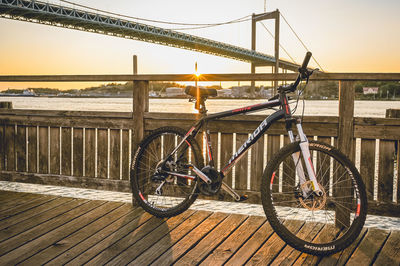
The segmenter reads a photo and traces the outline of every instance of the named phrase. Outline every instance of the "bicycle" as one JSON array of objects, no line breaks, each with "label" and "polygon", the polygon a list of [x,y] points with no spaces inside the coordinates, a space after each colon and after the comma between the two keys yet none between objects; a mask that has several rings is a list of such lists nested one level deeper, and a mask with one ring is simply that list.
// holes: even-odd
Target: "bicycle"
[{"label": "bicycle", "polygon": [[[158,217],[169,217],[177,215],[188,209],[199,194],[216,195],[222,188],[237,201],[244,201],[248,197],[238,195],[233,189],[223,182],[224,177],[248,150],[268,129],[276,121],[284,119],[287,132],[291,143],[283,147],[269,160],[264,171],[261,184],[261,198],[264,211],[272,228],[289,245],[303,252],[316,255],[326,255],[340,251],[348,246],[358,237],[366,219],[367,203],[365,188],[360,175],[353,163],[337,149],[326,143],[308,140],[302,129],[301,119],[292,116],[288,94],[295,92],[302,79],[307,81],[314,71],[306,69],[312,53],[307,52],[295,83],[278,87],[278,94],[263,103],[208,115],[205,105],[206,98],[218,95],[215,89],[187,88],[186,93],[191,96],[201,117],[188,131],[175,127],[163,127],[155,130],[141,142],[133,158],[131,170],[131,183],[133,196],[144,210]],[[207,123],[212,120],[265,109],[275,108],[280,107],[277,111],[266,117],[220,171],[215,169],[209,134],[207,130]],[[312,230],[328,230],[328,236],[316,237],[302,233],[298,227],[292,226],[292,220],[302,221],[302,228]],[[209,163],[205,165],[200,147],[195,138],[202,128],[205,133],[206,151]],[[293,132],[293,124],[297,130],[297,138]]]}]

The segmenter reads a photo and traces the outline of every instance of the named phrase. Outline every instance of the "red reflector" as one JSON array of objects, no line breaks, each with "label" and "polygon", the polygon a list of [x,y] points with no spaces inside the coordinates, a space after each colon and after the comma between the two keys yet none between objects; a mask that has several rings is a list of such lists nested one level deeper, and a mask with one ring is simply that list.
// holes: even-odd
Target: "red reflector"
[{"label": "red reflector", "polygon": [[274,180],[275,174],[277,172],[273,172],[271,179],[271,185],[272,185]]},{"label": "red reflector", "polygon": [[359,216],[360,212],[360,203],[358,203],[357,206],[356,216]]},{"label": "red reflector", "polygon": [[142,200],[145,201],[145,199],[141,192],[139,192],[139,195]]}]

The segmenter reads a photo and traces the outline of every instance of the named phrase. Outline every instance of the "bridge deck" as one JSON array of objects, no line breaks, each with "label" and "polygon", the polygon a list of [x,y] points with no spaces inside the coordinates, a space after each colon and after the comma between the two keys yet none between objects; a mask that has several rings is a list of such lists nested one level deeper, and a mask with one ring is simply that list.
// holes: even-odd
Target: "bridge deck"
[{"label": "bridge deck", "polygon": [[337,263],[359,264],[396,265],[400,264],[400,231],[387,231],[365,228],[359,239],[343,252],[322,258],[300,253],[286,245],[271,229],[268,222],[262,217],[189,210],[176,217],[165,219],[158,219],[129,204],[112,202],[69,198],[45,195],[0,191],[0,265],[7,265],[19,263],[34,265],[47,263],[57,265],[66,263],[73,265],[86,263],[93,264],[125,264],[144,265],[152,263],[156,265],[185,264],[219,265],[224,264],[283,264],[310,264],[331,265]]}]

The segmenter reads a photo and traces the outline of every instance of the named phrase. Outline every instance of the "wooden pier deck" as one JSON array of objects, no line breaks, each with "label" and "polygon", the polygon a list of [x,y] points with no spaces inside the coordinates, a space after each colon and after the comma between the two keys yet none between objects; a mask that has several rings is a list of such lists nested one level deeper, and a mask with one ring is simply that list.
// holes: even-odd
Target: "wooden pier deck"
[{"label": "wooden pier deck", "polygon": [[[400,261],[400,231],[385,231],[366,227],[359,238],[346,250],[328,257],[317,257],[301,253],[286,245],[273,231],[264,217],[250,216],[189,210],[176,217],[165,219],[158,219],[146,213],[140,208],[133,208],[131,204],[70,198],[35,194],[0,191],[0,265],[37,265],[41,264],[58,265],[62,264],[77,265],[87,263],[91,265],[107,264],[112,265],[145,265],[149,264],[160,265],[215,265],[270,264],[297,265],[301,264],[314,265],[370,265],[398,265]],[[299,222],[299,233],[317,235],[324,230],[314,232]]]}]

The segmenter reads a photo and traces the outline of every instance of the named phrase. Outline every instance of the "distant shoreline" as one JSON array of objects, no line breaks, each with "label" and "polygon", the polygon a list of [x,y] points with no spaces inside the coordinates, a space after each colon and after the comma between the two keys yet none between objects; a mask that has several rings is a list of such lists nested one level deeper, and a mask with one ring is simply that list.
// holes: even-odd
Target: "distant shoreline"
[{"label": "distant shoreline", "polygon": [[[108,96],[100,96],[102,95],[94,96],[66,96],[68,95],[59,96],[53,95],[55,96],[49,95],[35,95],[37,96],[31,95],[0,95],[0,101],[2,97],[7,98],[7,97],[38,98],[110,98],[110,99],[114,98],[118,99],[123,98],[132,98],[132,96],[123,96],[125,95],[120,96],[116,95]],[[211,97],[213,98],[208,98],[208,100],[218,99],[233,100],[257,100],[268,99],[259,97],[255,98],[242,98],[220,97]],[[354,100],[361,101],[400,101],[400,98],[392,99],[393,98],[388,99],[382,98],[380,99],[356,99]],[[150,99],[189,99],[189,97],[155,97],[149,96]],[[306,100],[311,101],[336,101],[339,99],[330,98],[326,99],[306,98]]]}]

